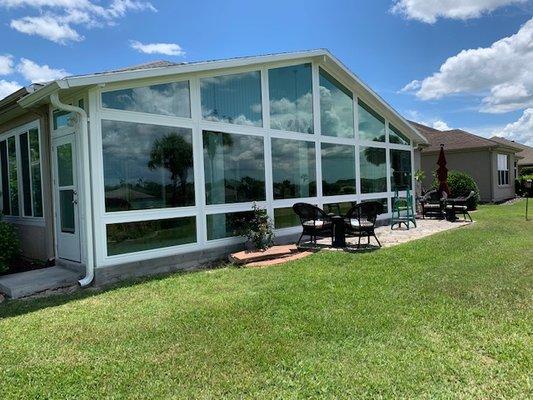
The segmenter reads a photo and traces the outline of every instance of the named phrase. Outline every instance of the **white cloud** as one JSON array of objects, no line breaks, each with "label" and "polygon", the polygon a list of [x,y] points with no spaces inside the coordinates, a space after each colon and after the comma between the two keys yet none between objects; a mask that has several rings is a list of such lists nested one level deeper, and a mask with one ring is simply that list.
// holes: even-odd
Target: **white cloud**
[{"label": "white cloud", "polygon": [[453,129],[447,125],[449,124],[441,120],[438,120],[434,122],[433,121],[432,126],[433,128],[438,130],[445,131]]},{"label": "white cloud", "polygon": [[13,56],[9,54],[4,54],[6,55],[0,55],[0,75],[7,75],[13,72]]},{"label": "white cloud", "polygon": [[448,95],[461,93],[484,96],[482,102],[481,111],[493,113],[507,112],[533,106],[533,73],[531,68],[533,61],[533,19],[530,19],[516,34],[494,42],[490,47],[465,50],[454,56],[447,59],[437,72],[421,81],[412,81],[401,90],[415,92],[417,97],[423,100],[438,99]]},{"label": "white cloud", "polygon": [[132,48],[142,53],[149,54],[160,54],[176,56],[184,56],[185,54],[182,48],[178,44],[172,43],[156,43],[144,44],[138,41],[133,41],[129,44]]},{"label": "white cloud", "polygon": [[515,122],[507,124],[503,129],[493,132],[494,135],[503,137],[507,139],[527,145],[533,147],[533,108],[527,108],[523,113],[521,117]]},{"label": "white cloud", "polygon": [[35,9],[39,12],[39,16],[25,16],[11,21],[10,26],[22,33],[41,36],[46,39],[63,44],[73,41],[83,40],[83,36],[76,30],[75,25],[82,26],[86,28],[98,27],[116,24],[115,20],[125,16],[128,11],[156,11],[153,5],[147,1],[127,0],[117,0],[107,1],[105,6],[96,1],[84,0],[0,0],[0,7],[11,8]]},{"label": "white cloud", "polygon": [[528,0],[395,0],[391,10],[394,13],[399,14],[408,19],[412,19],[431,24],[436,22],[438,18],[444,18],[464,20],[472,18],[477,18],[498,8],[514,4],[524,3]]},{"label": "white cloud", "polygon": [[18,83],[19,82],[13,81],[0,80],[0,100],[4,98],[22,87],[23,86]]},{"label": "white cloud", "polygon": [[33,83],[42,82],[46,82],[62,78],[69,74],[63,69],[54,69],[46,65],[39,65],[32,61],[24,58],[22,58],[20,62],[17,66],[18,71],[24,78]]}]

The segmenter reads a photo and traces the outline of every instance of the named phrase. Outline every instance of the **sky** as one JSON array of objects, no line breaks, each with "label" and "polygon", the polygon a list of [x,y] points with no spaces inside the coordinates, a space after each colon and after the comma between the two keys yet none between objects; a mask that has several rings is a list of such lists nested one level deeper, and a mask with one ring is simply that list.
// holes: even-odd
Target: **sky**
[{"label": "sky", "polygon": [[487,137],[498,135],[533,146],[533,0],[272,0],[266,1],[240,0],[151,1],[139,0],[0,0],[0,98],[29,83],[56,79],[71,74],[84,74],[157,60],[187,62],[321,48],[326,48],[406,118],[440,129],[462,129]]}]

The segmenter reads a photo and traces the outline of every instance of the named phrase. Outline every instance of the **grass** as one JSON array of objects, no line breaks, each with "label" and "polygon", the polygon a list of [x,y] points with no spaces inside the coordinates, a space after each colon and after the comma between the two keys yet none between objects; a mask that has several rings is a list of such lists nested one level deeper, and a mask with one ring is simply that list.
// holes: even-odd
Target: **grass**
[{"label": "grass", "polygon": [[391,248],[363,254],[324,252],[284,265],[261,269],[226,268],[133,282],[101,292],[84,291],[70,295],[0,305],[0,390],[2,399],[41,398],[286,398],[531,398],[533,361],[532,339],[533,247],[533,222],[524,221],[524,202],[512,205],[484,206],[474,214],[475,224]]}]

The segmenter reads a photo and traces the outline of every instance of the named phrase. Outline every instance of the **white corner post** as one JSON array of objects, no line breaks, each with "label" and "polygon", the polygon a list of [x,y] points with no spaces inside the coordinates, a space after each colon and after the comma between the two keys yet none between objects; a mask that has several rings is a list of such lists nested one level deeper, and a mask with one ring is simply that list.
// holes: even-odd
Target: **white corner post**
[{"label": "white corner post", "polygon": [[88,129],[88,117],[86,111],[79,107],[74,106],[62,103],[59,99],[58,93],[56,92],[50,95],[51,104],[56,108],[62,110],[75,113],[80,116],[79,122],[80,126],[80,139],[82,150],[82,161],[83,167],[82,171],[83,181],[83,202],[85,218],[85,222],[84,226],[85,232],[86,254],[86,268],[85,277],[77,282],[83,287],[88,285],[94,280],[94,255],[92,217],[91,175],[90,163]]}]

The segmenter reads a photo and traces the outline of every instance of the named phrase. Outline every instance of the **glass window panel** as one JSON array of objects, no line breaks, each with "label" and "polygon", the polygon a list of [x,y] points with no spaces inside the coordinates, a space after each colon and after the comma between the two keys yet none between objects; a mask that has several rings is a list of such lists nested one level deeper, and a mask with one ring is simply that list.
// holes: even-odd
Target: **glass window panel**
[{"label": "glass window panel", "polygon": [[61,226],[61,231],[65,233],[75,233],[75,223],[74,198],[74,190],[70,189],[66,190],[60,190],[60,204]]},{"label": "glass window panel", "polygon": [[29,147],[28,138],[28,133],[24,133],[19,136],[19,140],[21,159],[22,186],[23,192],[23,208],[25,216],[32,216],[31,186],[30,179]]},{"label": "glass window panel", "polygon": [[42,192],[41,173],[39,139],[39,131],[36,129],[30,129],[29,133],[30,147],[30,160],[31,170],[32,190],[33,212],[34,217],[43,217]]},{"label": "glass window panel", "polygon": [[169,247],[196,242],[196,216],[178,218],[110,224],[106,226],[107,236],[107,250],[108,256],[136,252],[153,249]]},{"label": "glass window panel", "polygon": [[351,194],[355,193],[355,147],[348,145],[342,145],[326,143],[321,143],[322,170],[322,175],[323,195],[327,196]]},{"label": "glass window panel", "polygon": [[362,140],[367,140],[372,141],[385,142],[385,119],[379,115],[361,100],[358,101],[359,135]]},{"label": "glass window panel", "polygon": [[73,186],[73,166],[72,151],[72,147],[71,143],[65,143],[65,144],[57,146],[58,175],[59,182],[59,186]]},{"label": "glass window panel", "polygon": [[391,143],[408,145],[410,144],[410,140],[396,128],[391,124],[389,122],[389,142]]},{"label": "glass window panel", "polygon": [[7,148],[7,144],[5,140],[0,143],[0,173],[2,181],[1,182],[1,188],[0,186],[2,201],[2,212],[7,215],[10,215],[10,203],[9,186],[8,165]]},{"label": "glass window panel", "polygon": [[390,153],[391,173],[391,188],[393,191],[397,189],[400,190],[404,190],[408,187],[412,190],[411,169],[411,155],[410,151],[390,149]]},{"label": "glass window panel", "polygon": [[347,214],[347,212],[357,203],[354,201],[350,202],[344,202],[332,203],[324,204],[324,211],[329,214],[333,214],[343,216]]},{"label": "glass window panel", "polygon": [[71,126],[73,122],[72,119],[74,117],[72,113],[67,111],[61,110],[54,110],[53,113],[53,129],[56,130],[59,128],[66,126]]},{"label": "glass window panel", "polygon": [[206,198],[207,204],[214,204],[233,203],[265,200],[265,186],[264,145],[262,137],[232,134],[210,131],[203,131],[204,162]]},{"label": "glass window panel", "polygon": [[272,158],[274,199],[295,198],[312,197],[316,196],[316,169],[315,146],[314,142],[272,138]]},{"label": "glass window panel", "polygon": [[119,211],[190,206],[195,204],[192,137],[192,129],[126,122],[103,120],[102,125],[104,176],[106,203],[106,212]]},{"label": "glass window panel", "polygon": [[353,101],[352,93],[331,76],[325,71],[320,68],[320,103],[321,125],[321,131],[322,135],[341,137],[354,137],[354,124]]},{"label": "glass window panel", "polygon": [[184,81],[141,87],[124,89],[106,92],[102,93],[102,106],[106,108],[171,116],[183,117],[190,118],[190,93],[188,81]]},{"label": "glass window panel", "polygon": [[239,236],[244,222],[253,216],[253,211],[244,211],[242,212],[238,212],[206,215],[207,225],[207,239],[210,240]]},{"label": "glass window panel", "polygon": [[389,213],[388,212],[388,205],[387,198],[381,198],[379,199],[366,199],[361,201],[362,203],[369,202],[378,202],[382,204],[383,206],[383,214]]},{"label": "glass window panel", "polygon": [[8,153],[8,157],[9,179],[9,189],[10,199],[11,211],[10,215],[19,215],[18,190],[17,162],[16,155],[16,144],[15,137],[11,137],[7,139]]},{"label": "glass window panel", "polygon": [[360,146],[360,169],[361,191],[363,193],[368,193],[387,192],[387,181],[386,158],[386,149],[382,148]]},{"label": "glass window panel", "polygon": [[312,86],[312,71],[311,64],[304,64],[300,65],[271,69],[268,71],[269,81],[269,88],[271,129],[277,129],[311,134],[314,132],[313,123],[313,108],[312,101],[313,97]]},{"label": "glass window panel", "polygon": [[300,226],[300,220],[298,216],[294,212],[292,207],[288,207],[284,208],[278,208],[274,209],[274,224],[276,229],[288,228],[291,227]]},{"label": "glass window panel", "polygon": [[243,125],[262,126],[261,87],[261,76],[259,71],[213,77],[201,79],[200,83],[201,87],[202,116],[205,120],[217,122],[223,122]]}]

